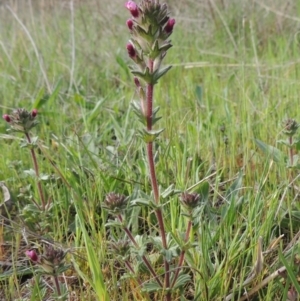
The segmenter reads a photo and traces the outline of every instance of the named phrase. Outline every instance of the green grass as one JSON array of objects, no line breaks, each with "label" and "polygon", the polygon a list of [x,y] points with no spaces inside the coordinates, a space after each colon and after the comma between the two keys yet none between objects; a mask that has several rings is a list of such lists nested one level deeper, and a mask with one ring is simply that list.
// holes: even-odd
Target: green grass
[{"label": "green grass", "polygon": [[[288,154],[287,148],[276,141],[286,138],[282,132],[282,121],[290,117],[300,121],[298,91],[300,76],[299,59],[298,14],[300,6],[296,1],[289,6],[283,7],[280,1],[265,1],[263,5],[241,3],[237,1],[193,1],[169,1],[170,9],[176,20],[172,41],[173,46],[168,53],[165,62],[174,66],[159,82],[155,91],[155,103],[160,107],[158,128],[165,128],[157,143],[157,175],[159,184],[164,190],[172,184],[183,192],[198,183],[194,190],[200,189],[203,178],[208,177],[209,196],[199,212],[198,223],[193,228],[192,241],[198,244],[187,252],[185,265],[193,279],[186,290],[191,300],[224,300],[233,290],[235,294],[232,300],[242,300],[244,289],[242,285],[255,265],[259,237],[263,237],[263,252],[268,251],[279,236],[285,234],[270,253],[266,252],[263,270],[246,289],[250,291],[281,266],[287,266],[287,278],[277,277],[257,291],[252,300],[285,300],[289,283],[298,289],[296,281],[298,268],[293,256],[298,252],[299,208],[298,168],[292,171],[274,161],[255,144],[255,138]],[[0,177],[15,196],[19,214],[12,213],[13,223],[0,229],[0,241],[13,246],[10,251],[4,247],[0,250],[0,261],[4,262],[13,252],[15,264],[26,262],[24,252],[35,245],[42,252],[42,244],[37,237],[48,237],[70,251],[65,260],[73,266],[66,273],[78,281],[68,287],[69,294],[76,293],[83,300],[146,300],[138,284],[131,279],[121,278],[124,266],[108,253],[107,241],[113,234],[104,226],[110,216],[100,206],[107,193],[113,191],[127,195],[137,195],[140,190],[149,195],[151,191],[144,145],[136,135],[140,126],[130,107],[130,102],[138,97],[134,90],[133,78],[127,66],[128,60],[125,45],[130,37],[125,24],[128,14],[122,2],[105,4],[100,1],[87,1],[70,4],[36,2],[27,5],[12,1],[0,9],[0,66],[1,72],[0,111],[3,115],[18,107],[37,108],[40,123],[34,131],[43,147],[38,156],[40,172],[49,176],[43,183],[44,191],[53,206],[46,212],[33,211],[32,198],[39,200],[35,180],[27,171],[33,168],[29,150],[19,147],[21,135],[15,134],[7,137],[5,121],[0,123],[1,146]],[[38,297],[43,294],[35,282],[28,288],[20,283],[17,265],[12,269],[1,268],[1,299],[10,300],[47,300],[46,297],[24,298],[28,289]],[[175,236],[184,231],[187,223],[180,210],[178,196],[173,196],[167,203],[165,219],[168,231]],[[134,235],[142,235],[151,225],[153,217],[146,209],[136,209],[130,213]],[[25,225],[26,230],[33,232],[26,243],[20,234]]]}]

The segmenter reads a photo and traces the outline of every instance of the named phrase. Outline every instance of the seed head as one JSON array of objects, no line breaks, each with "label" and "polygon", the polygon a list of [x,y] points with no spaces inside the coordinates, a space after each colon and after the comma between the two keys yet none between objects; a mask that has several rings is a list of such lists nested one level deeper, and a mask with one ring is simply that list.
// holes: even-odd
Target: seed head
[{"label": "seed head", "polygon": [[55,248],[51,245],[47,245],[45,249],[45,251],[43,257],[53,264],[54,266],[58,266],[60,265],[62,261],[65,256],[65,252],[61,249]]},{"label": "seed head", "polygon": [[112,192],[111,192],[106,195],[106,196],[103,207],[111,211],[116,212],[120,211],[126,207],[127,203],[127,198],[123,195]]},{"label": "seed head", "polygon": [[293,119],[288,119],[283,121],[283,128],[284,126],[283,132],[288,136],[294,136],[298,129],[300,125]]},{"label": "seed head", "polygon": [[110,242],[110,248],[111,252],[112,252],[123,257],[126,256],[130,248],[130,241],[128,240],[123,239],[123,240],[114,241]]},{"label": "seed head", "polygon": [[201,198],[199,194],[195,193],[191,193],[185,192],[181,194],[180,199],[181,203],[188,209],[192,209],[198,206],[199,202]]}]

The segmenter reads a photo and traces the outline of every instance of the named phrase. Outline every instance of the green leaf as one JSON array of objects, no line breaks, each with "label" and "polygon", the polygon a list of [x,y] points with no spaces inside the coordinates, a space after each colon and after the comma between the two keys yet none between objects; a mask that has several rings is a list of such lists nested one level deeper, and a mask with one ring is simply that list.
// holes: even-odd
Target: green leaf
[{"label": "green leaf", "polygon": [[201,195],[201,203],[203,203],[207,201],[208,200],[209,192],[210,188],[209,183],[210,182],[206,181],[202,183],[197,187],[198,188],[194,191]]},{"label": "green leaf", "polygon": [[300,151],[300,140],[298,136],[297,140],[296,138],[294,143],[297,151]]},{"label": "green leaf", "polygon": [[121,56],[117,55],[116,57],[116,61],[119,65],[125,72],[128,77],[129,75],[129,69],[126,63],[122,58]]},{"label": "green leaf", "polygon": [[87,120],[88,123],[90,124],[97,119],[101,111],[102,109],[103,111],[103,104],[105,100],[105,98],[101,98],[103,99],[98,100],[92,111],[91,111],[89,116]]},{"label": "green leaf", "polygon": [[149,143],[155,141],[155,140],[159,135],[161,133],[165,130],[163,129],[161,129],[149,131],[145,129],[141,130],[139,130],[139,133],[142,138],[145,141],[143,142]]},{"label": "green leaf", "polygon": [[47,101],[49,98],[49,96],[47,95],[45,95],[45,88],[43,87],[44,88],[40,89],[33,104],[33,108],[38,109],[44,105]]},{"label": "green leaf", "polygon": [[165,199],[175,194],[181,193],[180,192],[180,190],[175,190],[175,185],[173,184],[171,184],[165,191],[161,192],[161,196],[164,200]]},{"label": "green leaf", "polygon": [[159,49],[161,50],[159,51],[163,51],[163,54],[165,52],[173,46],[170,42],[169,44],[169,41],[165,43],[160,45]]},{"label": "green leaf", "polygon": [[179,274],[177,281],[175,283],[173,288],[175,289],[180,288],[182,288],[185,284],[191,280],[191,277],[187,274],[181,274],[180,276]]},{"label": "green leaf", "polygon": [[35,170],[31,169],[27,170],[24,170],[24,173],[28,175],[33,178],[36,178],[36,174]]},{"label": "green leaf", "polygon": [[152,281],[152,282],[145,283],[143,286],[143,291],[145,291],[149,293],[152,292],[157,292],[161,290],[162,289],[160,285],[156,282]]},{"label": "green leaf", "polygon": [[157,107],[153,109],[152,116],[152,125],[154,125],[163,117],[157,117],[156,115],[157,113],[160,109],[160,107]]},{"label": "green leaf", "polygon": [[62,79],[59,79],[56,85],[54,90],[50,96],[48,100],[49,104],[51,105],[52,103],[56,98],[59,93],[61,85],[62,85]]},{"label": "green leaf", "polygon": [[258,139],[255,139],[255,141],[256,145],[260,148],[267,157],[271,159],[275,162],[278,163],[282,163],[286,162],[286,156],[278,149],[272,146],[265,143]]},{"label": "green leaf", "polygon": [[75,93],[73,97],[74,97],[74,102],[78,104],[79,106],[84,107],[86,103],[86,99],[80,94],[79,93]]},{"label": "green leaf", "polygon": [[150,68],[146,67],[144,72],[142,72],[138,70],[132,70],[131,73],[137,77],[143,80],[147,83],[149,84],[153,84],[154,80],[153,82],[153,74],[151,74],[149,69]]},{"label": "green leaf", "polygon": [[110,227],[123,227],[123,225],[118,221],[113,221],[111,220],[105,224],[105,227],[109,228]]},{"label": "green leaf", "polygon": [[45,181],[49,180],[50,176],[50,175],[45,174],[41,174],[39,178],[40,180]]},{"label": "green leaf", "polygon": [[136,101],[133,101],[132,103],[131,101],[131,105],[133,109],[133,111],[137,116],[140,122],[144,125],[146,125],[146,118],[143,113],[142,110],[140,103]]},{"label": "green leaf", "polygon": [[161,253],[169,263],[174,259],[172,258],[178,258],[179,253],[179,249],[177,245],[175,246],[174,246],[168,249],[163,249],[161,252]]},{"label": "green leaf", "polygon": [[[86,229],[85,220],[81,211],[76,217],[76,221],[77,227],[75,228],[80,228],[85,245],[87,253],[87,258],[88,264],[92,278],[92,281],[90,281],[90,284],[93,288],[99,301],[106,301],[110,300],[109,295],[107,291],[105,282],[104,281],[104,276],[101,269],[101,263],[99,263],[99,259],[97,256],[95,248],[92,243],[92,241]],[[76,212],[80,211],[78,207]]]},{"label": "green leaf", "polygon": [[171,65],[169,66],[164,67],[166,68],[159,69],[157,70],[153,73],[152,84],[156,84],[160,77],[161,77],[167,73],[172,67]]},{"label": "green leaf", "polygon": [[43,106],[48,102],[50,104],[55,100],[59,92],[61,86],[62,80],[60,79],[57,83],[55,87],[53,92],[50,94],[45,94],[45,92],[43,88],[40,90],[34,102],[32,107],[36,109],[40,109]]},{"label": "green leaf", "polygon": [[199,105],[201,105],[202,100],[202,96],[203,92],[202,91],[202,87],[198,85],[197,84],[195,91],[196,97]]},{"label": "green leaf", "polygon": [[279,256],[280,260],[284,265],[285,266],[289,277],[294,286],[298,293],[299,295],[300,293],[300,286],[295,275],[296,273],[291,267],[291,266],[287,261],[286,259],[281,252],[279,252]]},{"label": "green leaf", "polygon": [[288,142],[290,141],[284,140],[277,140],[277,143],[284,145],[288,147],[289,147],[293,146]]},{"label": "green leaf", "polygon": [[241,171],[236,179],[228,189],[227,189],[225,197],[229,200],[237,196],[240,191],[240,190],[242,186],[242,182],[243,174]]},{"label": "green leaf", "polygon": [[130,202],[130,205],[133,206],[141,206],[152,207],[151,201],[143,198],[137,198],[139,199],[135,199]]}]

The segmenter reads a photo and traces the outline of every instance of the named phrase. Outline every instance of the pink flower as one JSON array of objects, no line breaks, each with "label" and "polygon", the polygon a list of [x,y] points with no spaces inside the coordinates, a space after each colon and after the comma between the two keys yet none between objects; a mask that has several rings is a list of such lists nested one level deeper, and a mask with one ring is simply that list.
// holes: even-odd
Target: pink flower
[{"label": "pink flower", "polygon": [[136,52],[134,46],[130,43],[129,42],[126,46],[128,53],[128,54],[130,58],[134,58],[136,56]]},{"label": "pink flower", "polygon": [[291,287],[288,291],[287,295],[288,299],[286,300],[292,301],[296,301],[298,297],[298,295],[296,289],[293,287]]},{"label": "pink flower", "polygon": [[165,32],[169,34],[170,33],[173,31],[173,28],[175,24],[175,19],[169,19],[164,29]]},{"label": "pink flower", "polygon": [[31,113],[32,117],[36,117],[38,112],[37,109],[33,109]]},{"label": "pink flower", "polygon": [[29,250],[25,252],[26,256],[30,258],[31,261],[36,262],[38,261],[38,256],[36,252],[37,251],[31,250]]},{"label": "pink flower", "polygon": [[133,1],[127,1],[125,5],[126,7],[130,12],[133,17],[136,18],[139,16],[139,10],[137,4]]},{"label": "pink flower", "polygon": [[126,22],[127,26],[128,26],[129,30],[132,30],[133,26],[134,25],[132,20],[130,19],[129,18]]},{"label": "pink flower", "polygon": [[10,116],[7,114],[6,114],[2,116],[5,121],[9,123],[11,120]]}]

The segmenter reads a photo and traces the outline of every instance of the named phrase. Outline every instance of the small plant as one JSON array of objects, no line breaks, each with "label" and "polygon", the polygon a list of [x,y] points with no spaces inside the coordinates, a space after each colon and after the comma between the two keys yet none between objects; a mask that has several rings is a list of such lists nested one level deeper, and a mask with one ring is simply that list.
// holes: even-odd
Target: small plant
[{"label": "small plant", "polygon": [[[26,138],[21,140],[21,148],[27,148],[30,152],[33,164],[33,170],[27,171],[34,178],[37,188],[39,198],[37,199],[30,195],[30,202],[21,207],[17,216],[21,218],[25,237],[27,236],[27,229],[33,230],[31,234],[35,240],[41,241],[43,240],[38,233],[44,235],[49,234],[49,225],[53,220],[52,214],[55,209],[51,202],[51,196],[47,201],[42,183],[48,176],[40,174],[36,151],[39,148],[38,137],[33,137],[31,133],[32,129],[38,124],[37,115],[37,110],[33,109],[31,112],[19,107],[10,114],[3,115],[3,119],[9,124],[8,132],[17,133],[22,133]],[[53,280],[54,289],[51,295],[61,299],[65,297],[65,288],[59,283],[58,278],[69,266],[65,264],[64,260],[66,252],[49,244],[44,244],[44,251],[42,255],[38,255],[36,249],[29,249],[24,253],[38,269],[34,269],[35,275],[51,276]],[[8,188],[4,182],[0,182],[4,198],[4,202],[1,206],[1,215],[16,227],[20,227],[20,220],[14,221],[14,216],[16,216],[16,212],[12,212],[17,205],[17,199],[13,198]],[[38,282],[39,286],[45,294],[47,290],[44,284]],[[26,244],[28,245],[27,237]],[[19,274],[22,275],[22,270]]]},{"label": "small plant", "polygon": [[283,132],[288,138],[288,142],[280,140],[279,142],[287,146],[289,151],[288,152],[288,158],[289,158],[288,162],[288,166],[291,167],[295,167],[295,163],[297,166],[298,157],[297,155],[294,159],[294,151],[298,149],[296,147],[299,142],[299,140],[294,138],[300,125],[293,119],[288,119],[283,121]]},{"label": "small plant", "polygon": [[275,147],[267,144],[257,139],[255,141],[257,145],[263,152],[266,155],[277,163],[285,163],[287,168],[297,169],[299,168],[298,159],[298,155],[295,155],[300,148],[300,139],[296,135],[298,129],[300,125],[293,119],[288,118],[282,122],[282,133],[287,136],[287,140],[278,140],[277,143],[281,144],[287,147],[288,149],[287,155]]},{"label": "small plant", "polygon": [[31,130],[38,124],[37,117],[36,119],[38,113],[36,109],[34,109],[30,112],[23,108],[19,108],[14,111],[9,115],[7,114],[3,115],[3,119],[9,124],[10,128],[8,131],[14,132],[18,132],[22,133],[25,137],[25,139],[21,145],[21,147],[29,149],[32,158],[35,174],[39,196],[40,200],[38,201],[33,200],[36,206],[40,209],[44,211],[49,204],[47,204],[45,196],[43,190],[40,177],[39,167],[37,159],[35,150],[37,146],[38,137],[31,137]]},{"label": "small plant", "polygon": [[[174,199],[175,190],[171,187],[165,192],[160,191],[157,179],[153,149],[155,141],[164,129],[153,129],[161,117],[156,116],[160,108],[154,106],[154,88],[160,78],[170,70],[171,66],[162,67],[162,63],[168,51],[172,46],[169,38],[173,31],[175,19],[170,18],[166,4],[160,4],[159,1],[143,0],[139,5],[132,1],[126,2],[126,7],[131,14],[131,18],[126,22],[132,36],[126,47],[130,58],[135,65],[131,67],[131,71],[134,76],[134,82],[140,99],[132,103],[133,110],[142,126],[138,131],[139,135],[146,145],[146,150],[152,193],[149,197],[144,194],[142,198],[135,199],[112,192],[107,195],[102,206],[117,218],[109,222],[106,226],[122,228],[131,243],[121,237],[113,245],[112,249],[124,255],[123,260],[132,276],[136,278],[142,289],[146,294],[157,293],[162,294],[166,300],[171,300],[178,291],[182,291],[191,277],[183,268],[185,253],[190,246],[188,243],[194,217],[193,210],[200,204],[201,196],[196,193],[182,193],[180,199],[188,219],[187,229],[181,242],[175,240],[167,231],[168,227],[165,217],[167,208],[163,201],[162,195],[167,195]],[[158,228],[157,232],[155,222],[149,232],[158,234],[156,236],[150,235],[134,236],[129,227],[126,212],[130,207],[140,206],[154,211]],[[163,271],[147,252],[145,246],[150,243],[154,251],[158,256],[163,258]],[[141,264],[145,266],[153,280],[143,281],[141,272],[138,268]],[[121,245],[122,252],[116,247]],[[137,258],[134,264],[133,258]],[[126,257],[123,251],[126,250]]]},{"label": "small plant", "polygon": [[45,275],[51,276],[53,279],[53,283],[56,290],[56,294],[58,298],[62,299],[63,294],[63,290],[60,284],[58,277],[60,275],[70,267],[64,264],[64,259],[66,252],[61,249],[59,249],[47,244],[44,248],[44,252],[41,256],[37,254],[36,250],[27,250],[25,253],[26,255],[34,265],[38,267],[36,272]]}]

